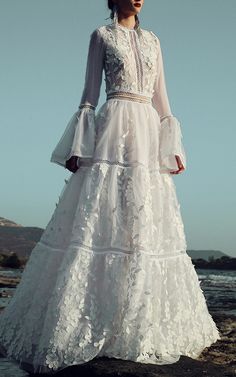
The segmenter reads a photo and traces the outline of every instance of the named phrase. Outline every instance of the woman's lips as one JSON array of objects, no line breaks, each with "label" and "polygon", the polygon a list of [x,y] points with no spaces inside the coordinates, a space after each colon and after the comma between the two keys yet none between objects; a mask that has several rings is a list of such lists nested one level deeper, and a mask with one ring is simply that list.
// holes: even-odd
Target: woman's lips
[{"label": "woman's lips", "polygon": [[137,7],[141,7],[141,4],[139,3],[134,3],[134,6]]}]

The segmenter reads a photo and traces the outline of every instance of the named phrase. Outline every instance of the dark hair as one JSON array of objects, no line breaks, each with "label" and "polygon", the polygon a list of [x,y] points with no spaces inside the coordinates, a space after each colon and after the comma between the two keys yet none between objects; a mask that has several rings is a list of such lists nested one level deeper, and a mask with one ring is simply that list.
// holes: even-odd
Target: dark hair
[{"label": "dark hair", "polygon": [[[107,0],[107,4],[108,8],[109,9],[111,10],[110,14],[110,18],[112,19],[114,18],[114,14],[113,9],[114,4],[113,0]],[[139,19],[137,13],[135,16],[136,25],[139,26]]]},{"label": "dark hair", "polygon": [[107,3],[108,9],[112,10],[111,11],[110,14],[110,18],[113,19],[114,18],[114,14],[113,10],[114,2],[112,0],[108,0]]},{"label": "dark hair", "polygon": [[108,0],[108,7],[111,11],[112,9],[114,4],[112,0]]}]

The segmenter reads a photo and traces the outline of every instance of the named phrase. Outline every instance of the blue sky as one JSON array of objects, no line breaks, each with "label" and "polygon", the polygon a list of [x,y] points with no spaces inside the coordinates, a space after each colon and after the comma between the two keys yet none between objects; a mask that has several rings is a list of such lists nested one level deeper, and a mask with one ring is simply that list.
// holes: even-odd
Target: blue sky
[{"label": "blue sky", "polygon": [[[90,0],[84,1],[66,0],[20,0],[0,0],[0,42],[1,46],[0,91],[1,110],[0,115],[1,134],[0,141],[1,173],[1,202],[0,215],[23,225],[45,227],[50,219],[66,178],[72,173],[50,162],[51,153],[73,113],[77,110],[83,88],[89,36],[95,28],[110,22],[105,0]],[[172,112],[180,119],[188,166],[184,173],[173,177],[179,200],[189,249],[215,249],[236,256],[235,214],[236,210],[235,188],[236,184],[235,171],[236,163],[235,154],[236,128],[234,111],[236,83],[235,73],[236,61],[235,39],[236,31],[235,15],[236,11],[236,0],[200,0],[145,0],[140,16],[141,27],[151,30],[159,36],[162,46],[168,94]],[[104,79],[97,110],[105,100]]]}]

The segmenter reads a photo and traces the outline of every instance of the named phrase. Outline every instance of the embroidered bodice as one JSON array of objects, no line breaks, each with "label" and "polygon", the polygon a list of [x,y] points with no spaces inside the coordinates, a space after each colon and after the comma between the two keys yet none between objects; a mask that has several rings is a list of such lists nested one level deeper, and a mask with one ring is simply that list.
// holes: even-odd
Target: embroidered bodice
[{"label": "embroidered bodice", "polygon": [[157,74],[157,62],[158,48],[157,39],[149,32],[144,30],[138,34],[134,29],[130,29],[123,27],[119,27],[115,34],[112,26],[108,27],[105,26],[99,29],[101,34],[103,35],[107,45],[104,56],[104,66],[106,81],[106,92],[109,93],[115,91],[127,91],[152,97],[154,90],[154,84]]},{"label": "embroidered bodice", "polygon": [[141,28],[135,29],[130,29],[120,24],[111,23],[95,29],[91,35],[88,56],[88,63],[83,94],[81,100],[80,107],[86,104],[96,107],[98,102],[103,71],[105,72],[106,94],[118,91],[127,92],[144,95],[152,98],[160,117],[172,115],[166,91],[164,76],[162,53],[159,38],[151,31],[145,30]]}]

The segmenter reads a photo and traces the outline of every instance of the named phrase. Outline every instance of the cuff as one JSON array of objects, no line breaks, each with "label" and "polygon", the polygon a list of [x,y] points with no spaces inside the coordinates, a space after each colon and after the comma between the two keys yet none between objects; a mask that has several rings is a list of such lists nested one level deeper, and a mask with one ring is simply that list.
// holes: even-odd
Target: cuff
[{"label": "cuff", "polygon": [[175,155],[179,156],[184,167],[186,170],[186,156],[184,148],[182,141],[182,134],[181,130],[180,123],[177,118],[173,116],[168,116],[161,118],[160,139],[159,149],[160,157],[160,171],[164,172],[164,171],[168,172],[178,170],[178,165],[176,160]]},{"label": "cuff", "polygon": [[90,105],[81,105],[78,111],[74,113],[67,126],[61,138],[52,153],[50,160],[52,162],[60,165],[64,167],[66,166],[66,161],[70,159],[71,156],[77,156],[83,158],[91,158],[93,157],[95,142],[95,107]]}]

